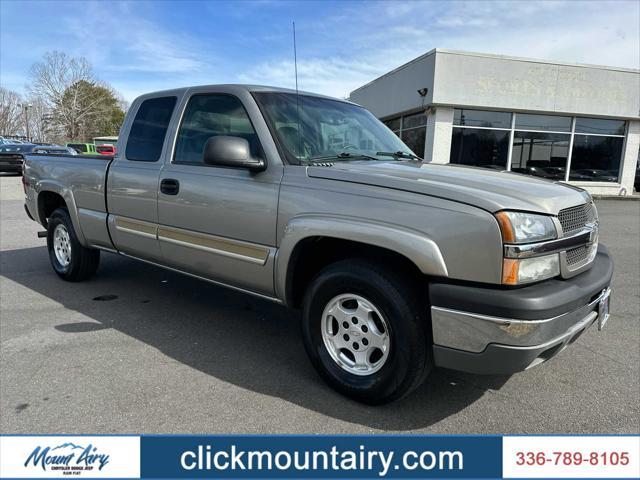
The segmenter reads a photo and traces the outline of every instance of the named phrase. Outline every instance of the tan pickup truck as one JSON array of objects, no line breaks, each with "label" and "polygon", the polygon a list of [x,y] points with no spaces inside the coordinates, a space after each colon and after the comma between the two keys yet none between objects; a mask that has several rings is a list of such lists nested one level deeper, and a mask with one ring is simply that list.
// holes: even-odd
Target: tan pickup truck
[{"label": "tan pickup truck", "polygon": [[476,373],[508,374],[532,367],[556,355],[596,322],[601,328],[609,317],[608,304],[613,265],[606,248],[598,244],[598,216],[589,193],[565,184],[511,173],[428,163],[418,158],[396,136],[364,108],[344,100],[274,88],[234,85],[215,85],[163,91],[141,96],[133,102],[122,128],[115,157],[26,155],[24,170],[27,214],[45,227],[51,264],[63,280],[84,281],[96,272],[101,252],[119,253],[299,309],[304,343],[312,363],[325,380],[342,393],[372,405],[396,400],[416,388],[436,365]]}]

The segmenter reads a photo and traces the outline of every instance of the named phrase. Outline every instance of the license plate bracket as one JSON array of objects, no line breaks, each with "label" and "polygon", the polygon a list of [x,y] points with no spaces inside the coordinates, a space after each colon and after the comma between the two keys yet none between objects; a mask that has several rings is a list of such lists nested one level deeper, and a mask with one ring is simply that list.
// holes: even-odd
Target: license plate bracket
[{"label": "license plate bracket", "polygon": [[607,288],[604,292],[598,304],[598,331],[602,331],[605,325],[610,317],[610,299],[611,289]]}]

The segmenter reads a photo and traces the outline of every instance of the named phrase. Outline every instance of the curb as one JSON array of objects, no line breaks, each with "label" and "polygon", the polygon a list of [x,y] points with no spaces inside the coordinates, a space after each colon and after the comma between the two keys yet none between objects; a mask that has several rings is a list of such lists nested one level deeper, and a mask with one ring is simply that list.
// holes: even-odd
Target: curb
[{"label": "curb", "polygon": [[640,194],[627,195],[621,196],[623,195],[598,195],[592,194],[592,198],[596,200],[609,200],[632,201],[640,201]]}]

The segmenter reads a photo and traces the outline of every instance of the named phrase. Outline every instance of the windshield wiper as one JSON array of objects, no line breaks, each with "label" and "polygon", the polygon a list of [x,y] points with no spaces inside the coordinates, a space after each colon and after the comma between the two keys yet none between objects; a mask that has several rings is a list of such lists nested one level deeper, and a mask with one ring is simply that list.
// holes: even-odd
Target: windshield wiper
[{"label": "windshield wiper", "polygon": [[312,161],[332,159],[361,159],[374,160],[378,161],[379,159],[373,156],[357,153],[341,152],[336,154],[332,155],[312,157],[307,160]]},{"label": "windshield wiper", "polygon": [[377,152],[376,155],[383,156],[391,156],[397,159],[400,158],[419,160],[423,160],[421,158],[413,154],[408,153],[400,151],[396,151],[398,152]]}]

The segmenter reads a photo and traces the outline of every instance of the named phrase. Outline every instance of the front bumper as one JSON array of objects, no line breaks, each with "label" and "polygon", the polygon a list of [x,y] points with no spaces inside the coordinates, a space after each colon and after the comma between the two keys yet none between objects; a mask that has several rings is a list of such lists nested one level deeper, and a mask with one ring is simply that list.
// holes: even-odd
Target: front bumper
[{"label": "front bumper", "polygon": [[433,332],[435,364],[439,366],[475,373],[494,374],[509,374],[524,370],[548,360],[574,341],[597,320],[599,302],[607,292],[613,272],[613,262],[605,246],[600,246],[591,268],[587,271],[568,280],[554,279],[536,285],[515,289],[506,289],[436,283],[430,284],[431,317]]}]

